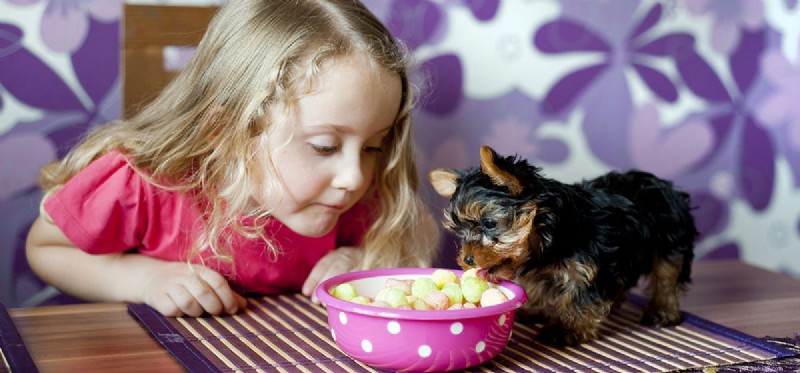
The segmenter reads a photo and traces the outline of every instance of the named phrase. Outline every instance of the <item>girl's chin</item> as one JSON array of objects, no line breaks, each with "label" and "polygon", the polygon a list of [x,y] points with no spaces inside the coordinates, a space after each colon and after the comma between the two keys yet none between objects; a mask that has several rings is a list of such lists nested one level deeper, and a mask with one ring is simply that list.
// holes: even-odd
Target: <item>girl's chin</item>
[{"label": "girl's chin", "polygon": [[321,237],[331,232],[331,230],[336,226],[336,219],[331,222],[329,221],[323,222],[311,223],[307,223],[297,224],[293,226],[292,225],[288,225],[294,232],[303,236],[315,238]]},{"label": "girl's chin", "polygon": [[314,230],[295,232],[303,236],[313,238],[317,238],[322,237],[331,232],[332,226],[331,229],[323,230],[325,231],[318,230]]}]

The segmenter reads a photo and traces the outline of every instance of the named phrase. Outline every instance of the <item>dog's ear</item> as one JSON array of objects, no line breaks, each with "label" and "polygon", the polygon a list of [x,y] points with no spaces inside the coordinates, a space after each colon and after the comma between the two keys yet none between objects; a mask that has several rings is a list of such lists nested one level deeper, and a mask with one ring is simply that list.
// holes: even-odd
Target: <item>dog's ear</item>
[{"label": "dog's ear", "polygon": [[523,188],[518,178],[506,171],[499,168],[495,162],[496,154],[492,148],[484,145],[480,149],[480,165],[482,172],[490,178],[493,184],[508,188],[512,195],[517,195],[521,193]]},{"label": "dog's ear", "polygon": [[429,180],[438,194],[449,199],[454,194],[457,186],[460,175],[457,171],[448,169],[440,168],[432,170],[429,174]]}]

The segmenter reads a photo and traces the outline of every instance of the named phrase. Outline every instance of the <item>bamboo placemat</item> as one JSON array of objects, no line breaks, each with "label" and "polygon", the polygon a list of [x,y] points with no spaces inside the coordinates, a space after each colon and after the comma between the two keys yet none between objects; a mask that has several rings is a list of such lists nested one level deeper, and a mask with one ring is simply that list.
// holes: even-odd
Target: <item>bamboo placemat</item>
[{"label": "bamboo placemat", "polygon": [[13,372],[29,372],[34,373],[38,371],[24,343],[4,305],[0,303],[0,373]]},{"label": "bamboo placemat", "polygon": [[[311,303],[303,295],[284,295],[250,299],[247,311],[232,316],[189,318],[166,318],[144,304],[131,305],[127,308],[171,354],[191,372],[373,372],[380,371],[355,361],[338,349],[329,332],[326,313],[323,307]],[[797,355],[792,351],[684,312],[684,321],[674,328],[651,328],[640,325],[641,306],[638,299],[632,298],[616,311],[603,327],[604,337],[598,341],[568,348],[551,348],[534,340],[540,326],[529,326],[516,323],[508,346],[494,359],[469,371],[494,372],[534,371],[539,372],[658,372],[696,369],[772,359]]]}]

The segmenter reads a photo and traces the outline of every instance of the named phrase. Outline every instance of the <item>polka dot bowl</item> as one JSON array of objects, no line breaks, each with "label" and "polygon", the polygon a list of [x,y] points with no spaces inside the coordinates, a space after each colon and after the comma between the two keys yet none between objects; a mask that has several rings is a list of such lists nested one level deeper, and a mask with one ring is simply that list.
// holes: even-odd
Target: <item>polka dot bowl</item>
[{"label": "polka dot bowl", "polygon": [[[528,299],[520,285],[505,280],[497,286],[509,297],[509,301],[493,306],[459,310],[405,310],[363,305],[338,299],[329,294],[331,289],[341,283],[351,283],[359,294],[372,298],[384,287],[386,279],[414,279],[431,275],[436,268],[396,268],[352,272],[334,277],[322,282],[315,292],[317,297],[326,307],[331,335],[341,350],[356,360],[377,368],[399,371],[423,372],[460,370],[481,364],[492,359],[504,349],[511,335],[515,311]],[[463,273],[459,270],[453,270],[459,277]]]}]

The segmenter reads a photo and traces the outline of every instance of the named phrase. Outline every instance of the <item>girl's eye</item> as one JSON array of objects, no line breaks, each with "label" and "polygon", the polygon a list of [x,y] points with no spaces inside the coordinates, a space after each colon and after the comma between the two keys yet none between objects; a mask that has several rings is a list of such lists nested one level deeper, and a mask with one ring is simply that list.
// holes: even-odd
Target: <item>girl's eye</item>
[{"label": "girl's eye", "polygon": [[381,147],[374,147],[368,146],[363,150],[367,153],[374,154],[378,154],[383,153],[383,148]]},{"label": "girl's eye", "polygon": [[338,146],[323,146],[319,145],[311,144],[312,149],[316,152],[321,155],[329,155],[333,154],[338,150]]},{"label": "girl's eye", "polygon": [[[331,146],[311,144],[313,150],[320,155],[328,156],[333,154],[339,151],[340,147],[338,146]],[[370,154],[378,154],[383,153],[383,147],[378,147],[368,146],[363,148],[363,152]]]}]

